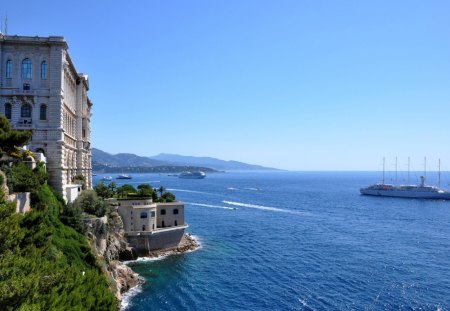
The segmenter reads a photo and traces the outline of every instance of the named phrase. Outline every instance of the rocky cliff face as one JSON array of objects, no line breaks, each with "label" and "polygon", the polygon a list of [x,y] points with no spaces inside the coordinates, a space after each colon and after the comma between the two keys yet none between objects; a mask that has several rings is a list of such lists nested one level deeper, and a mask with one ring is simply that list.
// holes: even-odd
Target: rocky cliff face
[{"label": "rocky cliff face", "polygon": [[3,171],[0,170],[0,203],[1,201],[5,201],[8,199],[9,191],[8,187],[7,186],[7,181],[6,176]]},{"label": "rocky cliff face", "polygon": [[103,271],[108,278],[111,290],[115,292],[118,299],[122,299],[122,294],[131,288],[137,285],[141,282],[137,274],[132,271],[129,267],[120,262],[124,260],[133,260],[137,257],[131,247],[129,247],[124,236],[124,232],[122,220],[117,212],[113,212],[107,217],[87,219],[88,231],[87,235],[91,243],[92,249],[98,260]]}]

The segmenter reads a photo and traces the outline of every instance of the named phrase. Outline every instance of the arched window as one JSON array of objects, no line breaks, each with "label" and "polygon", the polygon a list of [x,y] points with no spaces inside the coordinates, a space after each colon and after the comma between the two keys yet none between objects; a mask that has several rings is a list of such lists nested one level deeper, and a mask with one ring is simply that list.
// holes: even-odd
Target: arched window
[{"label": "arched window", "polygon": [[12,78],[12,60],[7,60],[6,65],[6,78]]},{"label": "arched window", "polygon": [[22,78],[27,79],[31,79],[32,77],[32,63],[30,59],[28,58],[27,58],[22,61]]},{"label": "arched window", "polygon": [[47,65],[46,61],[43,61],[41,64],[41,78],[42,80],[46,80],[47,78]]},{"label": "arched window", "polygon": [[47,105],[43,104],[40,107],[40,120],[47,120]]},{"label": "arched window", "polygon": [[12,117],[12,107],[10,103],[6,103],[5,106],[5,114],[6,118],[11,119]]},{"label": "arched window", "polygon": [[24,118],[31,118],[31,106],[28,104],[24,104],[23,106],[22,104],[21,111],[21,117]]}]

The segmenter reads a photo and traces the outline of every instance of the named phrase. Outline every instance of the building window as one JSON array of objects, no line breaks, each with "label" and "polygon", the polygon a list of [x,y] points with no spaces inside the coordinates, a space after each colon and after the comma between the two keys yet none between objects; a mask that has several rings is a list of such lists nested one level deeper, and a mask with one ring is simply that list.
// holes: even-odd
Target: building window
[{"label": "building window", "polygon": [[174,221],[174,226],[175,226],[179,225],[177,224],[177,220]]},{"label": "building window", "polygon": [[22,78],[27,79],[31,79],[32,77],[32,63],[30,59],[28,58],[27,58],[22,61]]},{"label": "building window", "polygon": [[23,86],[23,90],[30,90],[31,89],[31,85],[27,83],[24,83]]},{"label": "building window", "polygon": [[31,118],[31,106],[28,104],[24,104],[23,106],[22,104],[21,111],[21,117],[24,118]]},{"label": "building window", "polygon": [[10,60],[9,59],[6,63],[6,78],[12,78],[12,61]]},{"label": "building window", "polygon": [[149,217],[148,216],[147,212],[141,212],[140,217],[141,219],[145,218]]},{"label": "building window", "polygon": [[165,215],[166,214],[166,210],[165,209],[161,209],[161,215]]},{"label": "building window", "polygon": [[5,114],[6,118],[11,119],[12,117],[12,107],[10,103],[6,103],[5,106]]},{"label": "building window", "polygon": [[155,216],[155,212],[153,210],[151,213],[151,217],[154,218]]},{"label": "building window", "polygon": [[173,214],[179,214],[179,210],[178,209],[174,209],[173,212]]},{"label": "building window", "polygon": [[162,222],[162,226],[164,229],[165,225],[165,222],[163,220]]},{"label": "building window", "polygon": [[46,80],[47,78],[47,65],[46,61],[43,61],[41,64],[41,78],[42,80]]},{"label": "building window", "polygon": [[47,120],[47,106],[44,104],[43,103],[40,107],[40,120]]}]

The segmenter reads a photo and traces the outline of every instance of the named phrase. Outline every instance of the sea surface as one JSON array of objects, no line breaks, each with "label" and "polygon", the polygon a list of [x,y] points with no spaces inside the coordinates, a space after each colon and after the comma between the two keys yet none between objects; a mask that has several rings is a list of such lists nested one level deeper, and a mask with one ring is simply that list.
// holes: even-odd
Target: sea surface
[{"label": "sea surface", "polygon": [[[191,180],[155,174],[134,174],[132,180],[115,180],[118,184],[131,183],[135,185],[148,182],[154,187],[164,186],[186,204],[185,214],[189,227],[188,231],[199,239],[201,246],[200,250],[180,255],[174,255],[158,260],[140,260],[129,265],[147,281],[124,300],[123,308],[127,310],[408,310],[450,310],[450,201],[445,201],[371,197],[359,195],[359,188],[381,180],[381,173],[369,172],[237,172],[209,174],[204,180]],[[98,181],[103,175],[99,175],[93,180]]]}]

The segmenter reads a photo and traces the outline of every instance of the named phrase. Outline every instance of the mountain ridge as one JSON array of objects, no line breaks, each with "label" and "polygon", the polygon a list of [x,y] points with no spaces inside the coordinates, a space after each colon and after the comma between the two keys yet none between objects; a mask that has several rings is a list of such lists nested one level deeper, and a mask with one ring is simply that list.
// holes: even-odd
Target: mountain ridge
[{"label": "mountain ridge", "polygon": [[129,153],[125,153],[111,154],[96,148],[92,148],[92,156],[94,168],[97,165],[113,167],[146,167],[169,166],[186,166],[205,167],[217,170],[269,170],[279,170],[277,169],[231,160],[223,160],[211,157],[206,157],[186,156],[175,154],[163,153],[153,156],[147,157]]}]

